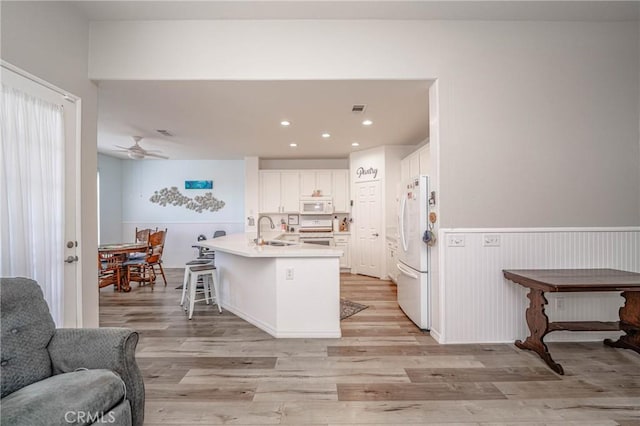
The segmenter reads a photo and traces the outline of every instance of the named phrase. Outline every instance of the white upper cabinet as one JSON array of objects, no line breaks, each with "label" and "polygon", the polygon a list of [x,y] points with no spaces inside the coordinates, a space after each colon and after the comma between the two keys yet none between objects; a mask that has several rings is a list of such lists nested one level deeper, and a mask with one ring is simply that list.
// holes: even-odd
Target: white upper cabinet
[{"label": "white upper cabinet", "polygon": [[401,160],[401,177],[402,181],[421,175],[430,175],[430,147],[428,144],[408,155],[408,156]]},{"label": "white upper cabinet", "polygon": [[430,146],[431,145],[427,144],[418,151],[419,155],[419,167],[421,175],[430,175]]},{"label": "white upper cabinet", "polygon": [[297,213],[299,209],[299,171],[260,171],[260,213]]},{"label": "white upper cabinet", "polygon": [[333,186],[332,182],[333,180],[333,176],[332,171],[316,171],[316,184],[317,188],[321,191],[322,196],[333,196]]},{"label": "white upper cabinet", "polygon": [[409,162],[410,178],[416,177],[416,176],[420,175],[420,161],[419,152],[413,152],[409,157]]},{"label": "white upper cabinet", "polygon": [[283,209],[282,213],[297,213],[300,207],[299,202],[300,185],[299,172],[297,171],[283,171],[281,174],[281,204]]},{"label": "white upper cabinet", "polygon": [[313,195],[314,191],[319,190],[322,196],[331,196],[333,191],[332,182],[332,170],[300,170],[300,191],[299,195],[303,197],[308,197]]},{"label": "white upper cabinet", "polygon": [[260,203],[260,213],[299,213],[300,197],[310,197],[315,190],[320,190],[322,196],[333,197],[334,208],[335,212],[345,213],[350,211],[349,182],[349,170],[260,170],[260,177],[259,195]]},{"label": "white upper cabinet", "polygon": [[404,182],[408,180],[411,176],[410,169],[410,156],[408,156],[401,160],[401,181]]},{"label": "white upper cabinet", "polygon": [[260,171],[260,192],[259,196],[260,202],[260,213],[277,213],[281,212],[282,203],[281,202],[281,172],[277,171]]},{"label": "white upper cabinet", "polygon": [[333,188],[332,192],[334,209],[335,213],[350,212],[349,170],[334,170],[332,172]]}]

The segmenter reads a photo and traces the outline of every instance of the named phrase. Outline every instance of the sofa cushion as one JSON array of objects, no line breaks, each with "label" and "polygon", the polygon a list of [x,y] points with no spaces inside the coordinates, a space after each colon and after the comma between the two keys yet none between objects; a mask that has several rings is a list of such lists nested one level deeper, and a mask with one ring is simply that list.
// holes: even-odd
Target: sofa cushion
[{"label": "sofa cushion", "polygon": [[39,285],[35,281],[24,278],[1,278],[0,283],[1,344],[0,364],[1,398],[17,390],[48,377],[52,374],[51,362],[47,347],[54,333],[55,326]]},{"label": "sofa cushion", "polygon": [[125,393],[125,386],[120,377],[111,371],[102,369],[95,370],[84,370],[56,375],[25,387],[9,395],[1,400],[0,423],[13,426],[62,425],[87,425],[101,420],[107,424],[114,414],[109,411],[124,399]]}]

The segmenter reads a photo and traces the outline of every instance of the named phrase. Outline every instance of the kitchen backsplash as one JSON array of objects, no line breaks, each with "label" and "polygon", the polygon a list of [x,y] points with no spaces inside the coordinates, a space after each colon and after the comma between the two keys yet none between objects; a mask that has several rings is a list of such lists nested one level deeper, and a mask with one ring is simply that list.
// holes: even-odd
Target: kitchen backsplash
[{"label": "kitchen backsplash", "polygon": [[[291,232],[298,232],[300,222],[304,216],[295,214],[296,215],[288,214],[271,214],[265,216],[269,216],[273,220],[276,227],[280,228],[283,220],[286,225],[288,232],[291,227],[295,230]],[[337,216],[339,222],[342,223],[344,219],[346,219],[347,227],[346,233],[351,231],[350,214],[344,213],[336,213],[329,215],[314,215],[314,217],[325,217],[328,219],[333,219]],[[268,222],[265,220],[262,225],[262,229],[268,229]],[[289,215],[294,217],[293,223],[289,224]],[[297,216],[297,221],[295,220]]]}]

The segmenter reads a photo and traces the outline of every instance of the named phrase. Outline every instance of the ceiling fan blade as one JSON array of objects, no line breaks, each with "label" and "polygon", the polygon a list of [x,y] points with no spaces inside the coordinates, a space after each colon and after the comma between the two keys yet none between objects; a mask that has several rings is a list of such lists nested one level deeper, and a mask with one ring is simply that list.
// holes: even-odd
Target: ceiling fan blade
[{"label": "ceiling fan blade", "polygon": [[130,150],[131,147],[126,147],[118,145],[115,145],[116,147],[126,151]]},{"label": "ceiling fan blade", "polygon": [[153,153],[152,153],[148,151],[144,154],[146,156],[158,158],[165,159],[169,159],[169,157]]}]

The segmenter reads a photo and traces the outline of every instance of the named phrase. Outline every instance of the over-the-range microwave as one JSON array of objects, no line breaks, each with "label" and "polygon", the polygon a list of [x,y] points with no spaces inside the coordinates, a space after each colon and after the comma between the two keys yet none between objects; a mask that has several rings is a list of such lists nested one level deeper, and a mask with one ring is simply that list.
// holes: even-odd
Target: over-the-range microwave
[{"label": "over-the-range microwave", "polygon": [[300,200],[300,214],[332,214],[334,211],[332,197],[302,197]]}]

